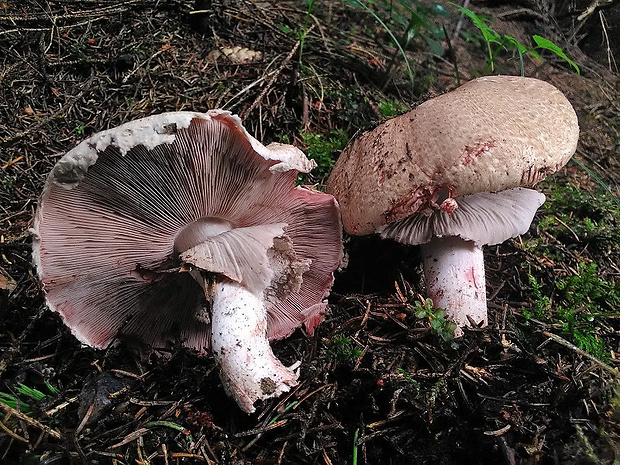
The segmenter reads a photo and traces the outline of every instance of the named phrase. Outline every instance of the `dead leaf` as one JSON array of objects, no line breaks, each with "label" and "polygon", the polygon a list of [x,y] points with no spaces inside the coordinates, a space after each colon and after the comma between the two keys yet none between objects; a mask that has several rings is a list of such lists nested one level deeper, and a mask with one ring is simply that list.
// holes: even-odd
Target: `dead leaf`
[{"label": "dead leaf", "polygon": [[10,277],[4,275],[4,274],[0,273],[0,290],[6,290],[10,293],[11,292],[15,289],[17,284],[15,280],[14,280]]},{"label": "dead leaf", "polygon": [[262,57],[262,53],[257,51],[250,50],[250,49],[238,46],[232,47],[222,47],[210,51],[206,59],[211,62],[215,62],[223,58],[224,58],[235,64],[242,64],[260,60]]}]

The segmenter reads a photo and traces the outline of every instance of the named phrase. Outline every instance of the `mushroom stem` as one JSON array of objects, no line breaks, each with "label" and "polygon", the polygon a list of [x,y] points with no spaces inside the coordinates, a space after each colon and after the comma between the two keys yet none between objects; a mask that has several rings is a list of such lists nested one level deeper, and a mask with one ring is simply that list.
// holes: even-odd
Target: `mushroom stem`
[{"label": "mushroom stem", "polygon": [[428,243],[421,245],[424,267],[424,271],[428,294],[436,307],[445,309],[447,317],[456,323],[455,337],[463,335],[461,327],[470,325],[469,317],[477,324],[487,325],[487,314],[486,291],[483,252],[481,247],[477,246],[473,241],[468,241],[456,236],[435,237]]},{"label": "mushroom stem", "polygon": [[298,373],[294,371],[295,364],[289,368],[284,366],[273,354],[267,336],[267,311],[261,297],[256,295],[240,284],[229,281],[222,281],[218,283],[212,299],[212,348],[216,361],[220,367],[220,376],[225,390],[247,414],[253,412],[256,401],[278,396],[297,384]]}]

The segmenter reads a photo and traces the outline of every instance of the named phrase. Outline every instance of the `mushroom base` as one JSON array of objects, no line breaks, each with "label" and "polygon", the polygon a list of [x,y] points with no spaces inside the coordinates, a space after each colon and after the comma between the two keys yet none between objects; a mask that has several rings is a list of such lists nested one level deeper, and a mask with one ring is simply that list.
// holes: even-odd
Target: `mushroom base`
[{"label": "mushroom base", "polygon": [[470,319],[478,326],[487,326],[487,310],[484,262],[482,249],[473,242],[464,240],[459,237],[450,236],[439,238],[435,237],[429,242],[421,246],[424,265],[424,271],[428,294],[436,307],[445,309],[447,318],[454,321],[458,326],[454,333],[455,337],[463,335],[461,327],[470,325]]},{"label": "mushroom base", "polygon": [[254,402],[278,396],[297,384],[298,373],[294,371],[296,364],[289,368],[284,366],[273,354],[267,336],[267,312],[262,299],[241,285],[230,281],[218,283],[212,301],[212,349],[216,360],[220,367],[220,376],[227,394],[235,400],[242,410],[248,413],[254,412]]}]

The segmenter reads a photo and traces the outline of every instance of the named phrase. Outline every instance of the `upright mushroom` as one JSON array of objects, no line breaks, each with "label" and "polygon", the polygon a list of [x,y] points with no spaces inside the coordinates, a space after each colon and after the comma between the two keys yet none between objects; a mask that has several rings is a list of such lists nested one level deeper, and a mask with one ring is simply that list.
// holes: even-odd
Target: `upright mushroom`
[{"label": "upright mushroom", "polygon": [[245,412],[253,412],[255,401],[277,396],[296,384],[298,373],[279,362],[272,352],[268,341],[286,337],[303,323],[310,334],[322,319],[334,272],[342,260],[341,226],[336,202],[332,196],[294,185],[298,171],[307,172],[315,165],[293,146],[274,143],[266,147],[247,133],[237,116],[215,109],[207,113],[175,112],[143,118],[94,135],[63,156],[51,171],[41,197],[35,219],[33,256],[49,308],[57,311],[81,342],[103,349],[118,337],[128,337],[150,348],[161,348],[174,338],[201,352],[212,350],[220,367],[223,386]]},{"label": "upright mushroom", "polygon": [[427,290],[436,307],[446,308],[447,314],[460,328],[472,320],[477,324],[487,325],[486,290],[482,246],[499,243],[527,231],[535,213],[545,200],[544,194],[520,186],[532,186],[564,165],[575,151],[579,133],[577,117],[570,103],[560,91],[548,83],[532,78],[505,76],[493,76],[476,79],[453,91],[427,101],[408,113],[390,120],[357,138],[344,149],[328,181],[327,191],[335,196],[340,205],[343,225],[347,232],[358,235],[380,233],[382,237],[413,245],[421,244]]}]

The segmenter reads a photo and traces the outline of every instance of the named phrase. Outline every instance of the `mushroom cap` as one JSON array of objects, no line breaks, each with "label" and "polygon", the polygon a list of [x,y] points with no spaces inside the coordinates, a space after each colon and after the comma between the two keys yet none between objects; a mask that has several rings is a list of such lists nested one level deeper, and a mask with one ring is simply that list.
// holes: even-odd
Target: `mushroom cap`
[{"label": "mushroom cap", "polygon": [[534,78],[506,76],[490,76],[475,79],[452,91],[427,101],[408,113],[389,120],[352,141],[341,154],[328,181],[327,192],[335,196],[340,205],[344,229],[351,234],[363,235],[377,232],[385,225],[425,210],[443,199],[484,192],[497,192],[521,186],[532,186],[563,166],[575,152],[579,131],[577,117],[570,103],[562,93],[552,85]]},{"label": "mushroom cap", "polygon": [[[186,265],[194,260],[214,266],[211,271],[222,279],[235,280],[264,296],[268,313],[268,334],[271,339],[286,337],[303,323],[310,333],[320,321],[333,280],[333,273],[342,260],[341,226],[337,204],[332,196],[295,186],[297,173],[310,171],[315,164],[293,146],[275,143],[266,147],[248,134],[237,117],[219,109],[205,113],[175,112],[149,116],[91,136],[61,158],[50,173],[40,199],[34,222],[33,258],[49,307],[59,313],[81,342],[104,348],[118,336],[136,340],[148,347],[164,347],[175,338],[200,351],[210,348],[210,324],[206,299],[207,287],[200,274]],[[266,282],[256,273],[275,264]],[[236,261],[230,265],[224,262],[229,255]]]}]

